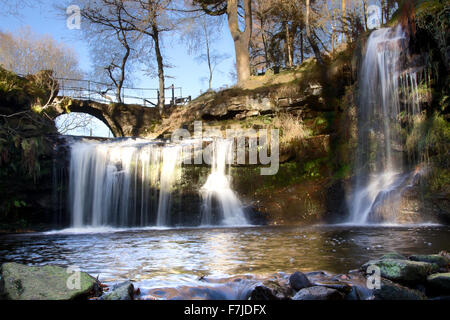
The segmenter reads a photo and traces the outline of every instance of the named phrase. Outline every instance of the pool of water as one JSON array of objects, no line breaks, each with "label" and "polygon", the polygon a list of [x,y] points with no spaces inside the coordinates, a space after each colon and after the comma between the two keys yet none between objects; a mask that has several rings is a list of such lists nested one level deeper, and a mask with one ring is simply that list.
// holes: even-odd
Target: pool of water
[{"label": "pool of water", "polygon": [[242,276],[263,277],[279,272],[283,272],[323,270],[334,273],[344,273],[357,268],[368,260],[390,251],[396,251],[406,255],[416,253],[427,254],[450,249],[450,227],[429,225],[417,226],[381,226],[367,227],[343,226],[276,227],[210,228],[170,229],[88,229],[29,234],[0,235],[0,263],[14,261],[31,265],[54,264],[67,266],[75,265],[106,283],[114,283],[128,279],[133,280],[145,293],[158,288],[173,288],[198,284],[198,279],[205,276],[210,279],[226,279],[238,275]]}]

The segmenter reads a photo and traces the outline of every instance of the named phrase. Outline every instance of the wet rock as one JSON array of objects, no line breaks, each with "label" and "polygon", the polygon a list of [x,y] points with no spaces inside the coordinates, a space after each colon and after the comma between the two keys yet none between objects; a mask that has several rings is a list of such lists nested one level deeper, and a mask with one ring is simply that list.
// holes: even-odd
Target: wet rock
[{"label": "wet rock", "polygon": [[316,282],[312,285],[317,286],[321,286],[337,290],[345,295],[350,293],[352,289],[350,285],[348,283],[340,282]]},{"label": "wet rock", "polygon": [[425,282],[428,275],[432,273],[437,272],[439,269],[438,265],[430,263],[424,262],[419,262],[406,260],[392,259],[382,259],[378,260],[372,260],[363,265],[361,269],[365,272],[369,266],[374,265],[380,268],[380,273],[383,278],[389,279],[393,281],[400,282],[410,283],[415,282]]},{"label": "wet rock", "polygon": [[380,289],[374,289],[373,294],[374,300],[422,300],[427,299],[425,295],[419,291],[405,287],[386,279],[382,279]]},{"label": "wet rock", "polygon": [[101,298],[103,300],[133,300],[134,296],[134,285],[130,282],[132,281],[126,281],[115,285],[111,288],[111,292],[108,293]]},{"label": "wet rock", "polygon": [[250,295],[250,300],[285,300],[290,299],[293,293],[290,287],[286,287],[281,285],[276,281],[266,281],[261,285],[255,287],[252,291]]},{"label": "wet rock", "polygon": [[263,301],[272,300],[280,300],[272,291],[272,290],[264,286],[256,286],[253,290],[250,295],[250,300],[265,300]]},{"label": "wet rock", "polygon": [[406,260],[408,259],[404,256],[396,252],[391,252],[383,255],[380,259],[393,259]]},{"label": "wet rock", "polygon": [[428,276],[427,281],[427,285],[430,287],[432,291],[439,294],[450,295],[450,273],[437,273],[432,275]]},{"label": "wet rock", "polygon": [[289,284],[292,289],[296,291],[298,291],[304,288],[312,286],[312,285],[307,276],[301,272],[297,271],[296,270],[289,278]]},{"label": "wet rock", "polygon": [[315,286],[307,288],[302,289],[291,299],[296,300],[344,300],[344,295],[338,291],[338,290],[322,286]]},{"label": "wet rock", "polygon": [[409,260],[423,262],[434,263],[438,265],[439,267],[443,268],[448,267],[450,263],[450,259],[445,256],[437,254],[432,254],[434,255],[413,255],[409,257]]},{"label": "wet rock", "polygon": [[78,279],[76,272],[72,272],[65,268],[50,265],[44,266],[28,266],[16,263],[4,263],[1,267],[1,274],[3,281],[3,298],[13,300],[59,300],[86,299],[90,297],[99,296],[101,293],[101,289],[96,279],[84,272],[80,272]]}]

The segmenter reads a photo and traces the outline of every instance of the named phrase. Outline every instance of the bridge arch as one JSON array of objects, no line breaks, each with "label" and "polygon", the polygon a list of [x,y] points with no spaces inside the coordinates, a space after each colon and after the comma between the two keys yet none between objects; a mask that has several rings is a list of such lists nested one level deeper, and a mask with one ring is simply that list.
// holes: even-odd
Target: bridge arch
[{"label": "bridge arch", "polygon": [[88,114],[102,121],[111,131],[114,137],[139,136],[148,137],[152,135],[151,128],[154,123],[161,120],[161,116],[158,108],[135,105],[116,104],[116,103],[105,104],[93,101],[72,99],[65,97],[56,97],[49,108],[48,113],[54,121],[58,116],[72,112],[78,112]]}]

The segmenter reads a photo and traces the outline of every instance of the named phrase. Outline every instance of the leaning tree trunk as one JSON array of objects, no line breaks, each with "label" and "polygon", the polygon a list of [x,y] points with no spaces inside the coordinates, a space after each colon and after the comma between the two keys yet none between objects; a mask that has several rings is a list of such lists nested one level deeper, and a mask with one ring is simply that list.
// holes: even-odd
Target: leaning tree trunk
[{"label": "leaning tree trunk", "polygon": [[245,20],[245,27],[244,31],[239,30],[238,15],[238,0],[227,0],[227,8],[228,24],[234,42],[236,58],[236,64],[238,80],[238,86],[243,84],[250,78],[250,64],[249,49],[252,27],[251,0],[244,0]]}]

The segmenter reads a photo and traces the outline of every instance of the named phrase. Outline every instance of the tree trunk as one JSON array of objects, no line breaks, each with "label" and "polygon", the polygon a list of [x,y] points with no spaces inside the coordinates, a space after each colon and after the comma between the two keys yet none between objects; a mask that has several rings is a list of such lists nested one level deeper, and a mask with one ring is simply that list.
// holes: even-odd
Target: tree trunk
[{"label": "tree trunk", "polygon": [[130,54],[131,49],[130,48],[127,44],[125,47],[126,49],[126,53],[122,60],[121,68],[120,69],[121,73],[117,88],[116,96],[119,103],[123,103],[123,100],[121,96],[125,80],[126,64]]},{"label": "tree trunk", "polygon": [[320,49],[318,47],[316,42],[311,33],[310,24],[310,0],[306,0],[306,32],[308,41],[312,49],[319,64],[323,64],[324,63],[322,58],[321,55]]},{"label": "tree trunk", "polygon": [[250,78],[250,68],[249,47],[252,28],[251,0],[243,0],[245,13],[245,30],[240,32],[238,20],[238,0],[227,0],[227,13],[229,29],[234,42],[236,58],[236,64],[238,80],[238,86],[243,84]]},{"label": "tree trunk", "polygon": [[287,65],[288,67],[292,67],[293,66],[292,47],[291,38],[289,28],[289,24],[287,21],[285,24],[286,39],[287,53]]},{"label": "tree trunk", "polygon": [[205,25],[202,27],[204,28],[205,38],[206,49],[207,57],[207,61],[209,72],[208,90],[211,90],[212,88],[212,84],[213,70],[211,58],[210,51],[209,39],[207,29],[206,31],[207,26]]},{"label": "tree trunk", "polygon": [[160,50],[159,35],[159,31],[156,25],[154,23],[152,26],[152,36],[154,43],[155,47],[155,51],[158,69],[159,87],[159,93],[158,106],[162,111],[162,107],[163,109],[165,105],[165,86],[164,71],[163,58]]}]

